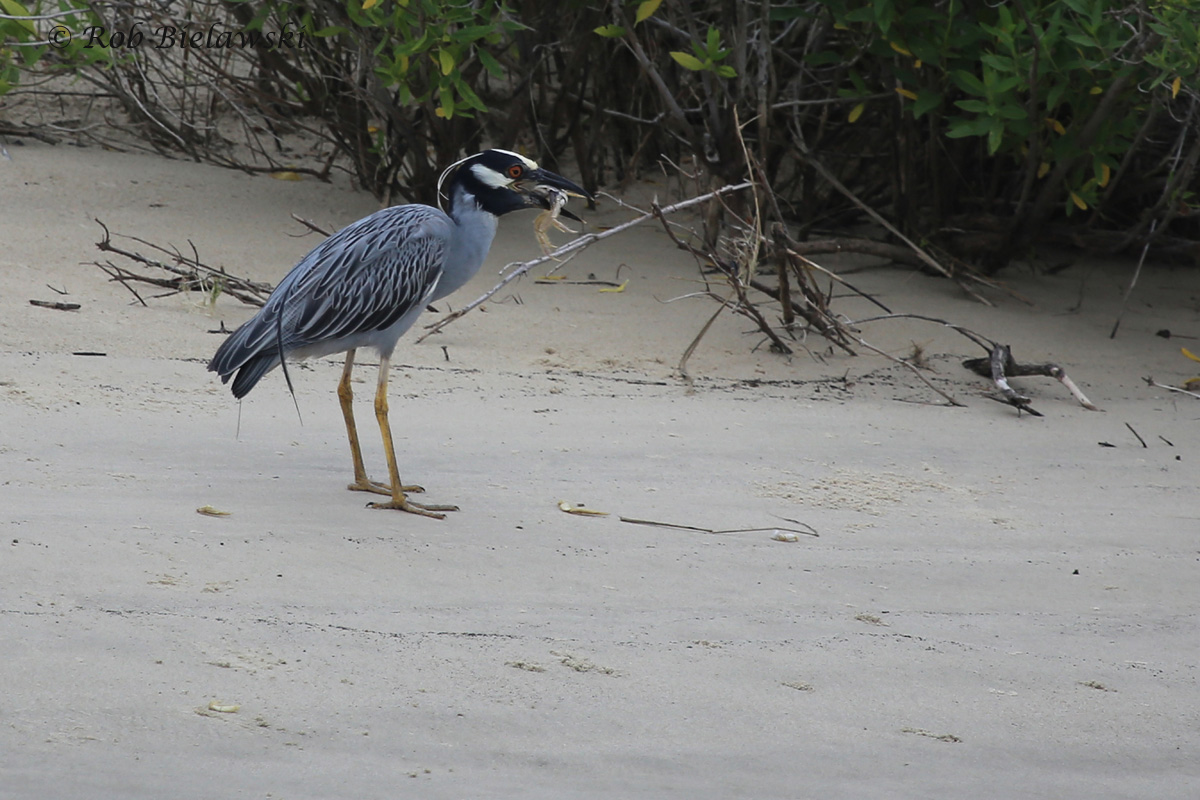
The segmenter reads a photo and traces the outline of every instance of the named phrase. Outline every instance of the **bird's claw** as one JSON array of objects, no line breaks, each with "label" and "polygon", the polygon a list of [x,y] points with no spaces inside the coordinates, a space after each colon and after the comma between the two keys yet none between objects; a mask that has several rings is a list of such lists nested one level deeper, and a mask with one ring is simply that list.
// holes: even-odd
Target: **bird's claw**
[{"label": "bird's claw", "polygon": [[412,502],[402,498],[380,503],[369,503],[367,507],[377,509],[393,509],[438,519],[445,519],[445,514],[440,512],[458,511],[459,507],[452,505],[421,504]]},{"label": "bird's claw", "polygon": [[[393,494],[391,487],[383,483],[364,479],[363,481],[356,482],[347,486],[347,490],[369,492],[378,494],[389,495]],[[425,493],[425,488],[419,485],[403,485],[399,488],[406,494],[417,493]]]}]

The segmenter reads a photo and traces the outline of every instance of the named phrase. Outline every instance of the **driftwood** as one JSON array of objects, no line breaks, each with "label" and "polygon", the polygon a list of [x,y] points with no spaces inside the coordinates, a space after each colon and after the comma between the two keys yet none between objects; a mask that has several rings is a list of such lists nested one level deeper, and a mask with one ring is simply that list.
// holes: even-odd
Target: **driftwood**
[{"label": "driftwood", "polygon": [[56,301],[46,301],[34,299],[30,299],[29,303],[34,306],[53,310],[68,311],[73,311],[81,309],[81,305],[77,303],[73,303]]},{"label": "driftwood", "polygon": [[1052,363],[1034,364],[1019,364],[1013,357],[1009,346],[994,343],[988,358],[969,359],[963,362],[963,366],[984,377],[990,378],[995,384],[1005,402],[1015,407],[1020,411],[1025,411],[1035,416],[1043,416],[1031,407],[1031,399],[1018,393],[1008,382],[1008,377],[1037,376],[1052,377],[1060,381],[1084,408],[1095,411],[1100,410],[1080,391],[1061,366]]},{"label": "driftwood", "polygon": [[[1061,366],[1052,363],[1038,364],[1019,364],[1013,358],[1009,346],[997,343],[966,327],[940,319],[919,314],[898,313],[862,319],[847,323],[852,327],[868,323],[893,319],[916,319],[948,327],[978,345],[988,353],[988,357],[964,360],[963,366],[984,377],[993,380],[1001,395],[999,400],[1034,416],[1043,416],[1030,406],[1031,400],[1017,392],[1008,382],[1008,377],[1037,376],[1052,377],[1060,381],[1084,408],[1096,411],[1100,410],[1086,397]],[[911,369],[917,369],[908,362],[904,361]]]}]

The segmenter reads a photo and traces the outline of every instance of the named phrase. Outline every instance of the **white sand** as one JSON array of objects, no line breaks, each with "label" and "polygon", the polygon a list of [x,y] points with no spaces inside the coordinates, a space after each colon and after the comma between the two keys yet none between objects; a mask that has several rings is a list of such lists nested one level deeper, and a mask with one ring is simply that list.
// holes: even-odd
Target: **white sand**
[{"label": "white sand", "polygon": [[[138,303],[96,268],[97,215],[114,231],[197,248],[205,261],[273,283],[315,243],[288,215],[339,227],[374,209],[373,200],[344,186],[257,178],[206,166],[80,148],[8,145],[13,161],[0,161],[0,543],[0,798],[149,798],[850,797],[1195,798],[1200,792],[1200,501],[1200,401],[1145,386],[1144,375],[1174,385],[1200,371],[1155,330],[1200,336],[1200,272],[1147,265],[1116,340],[1107,337],[1133,265],[1086,260],[1052,277],[1013,267],[1001,276],[1035,303],[981,307],[948,282],[889,267],[850,277],[896,310],[941,316],[1013,345],[1020,360],[1061,362],[1104,413],[1082,410],[1054,380],[1017,379],[1045,418],[1022,416],[982,395],[990,387],[958,365],[979,351],[957,334],[920,322],[869,325],[867,339],[901,356],[922,344],[938,384],[968,404],[950,409],[902,369],[874,356],[782,357],[765,352],[745,319],[723,315],[692,356],[693,393],[672,369],[715,306],[705,298],[660,302],[698,289],[696,266],[652,227],[598,245],[562,270],[571,278],[631,279],[625,293],[528,281],[421,344],[401,343],[392,379],[392,415],[405,480],[424,482],[427,500],[463,506],[443,522],[363,508],[369,497],[344,490],[351,468],[334,390],[341,365],[333,358],[293,369],[303,425],[277,371],[239,407],[204,365],[221,339],[208,330],[244,321],[252,310],[224,297],[212,311],[187,296]],[[504,262],[536,254],[529,215],[505,218],[487,268],[450,303],[457,308],[491,286]],[[622,523],[618,515],[717,529],[812,525],[821,536],[783,544],[760,532],[715,535]],[[369,404],[376,370],[364,356],[358,414],[370,472],[385,474]],[[613,513],[601,519],[564,514],[560,499]],[[80,302],[76,313],[32,307],[29,299]],[[608,206],[588,218],[611,225],[629,216]],[[862,300],[842,299],[845,314],[874,313]],[[241,706],[235,714],[206,711],[211,700]],[[196,514],[206,504],[231,513],[223,519]]]}]

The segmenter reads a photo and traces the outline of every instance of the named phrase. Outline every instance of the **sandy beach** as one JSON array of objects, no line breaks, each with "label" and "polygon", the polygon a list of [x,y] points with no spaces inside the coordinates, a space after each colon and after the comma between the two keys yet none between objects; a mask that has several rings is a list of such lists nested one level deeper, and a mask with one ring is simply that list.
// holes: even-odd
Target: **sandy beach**
[{"label": "sandy beach", "polygon": [[[198,251],[204,262],[273,284],[317,242],[290,215],[339,228],[378,207],[346,182],[283,181],[154,156],[10,141],[0,168],[0,673],[0,798],[1193,798],[1200,795],[1200,400],[1146,385],[1145,377],[1177,387],[1200,370],[1179,352],[1200,338],[1200,271],[1146,263],[1115,339],[1109,335],[1135,264],[1068,252],[1065,270],[1015,264],[999,277],[1029,303],[996,292],[987,308],[948,281],[851,257],[820,260],[892,308],[960,323],[1011,346],[1023,362],[1057,361],[1103,411],[1087,411],[1050,378],[1015,379],[1044,417],[1034,418],[988,398],[992,385],[960,366],[980,350],[945,327],[907,319],[863,326],[867,341],[900,358],[920,347],[932,382],[965,404],[951,408],[903,367],[867,352],[850,358],[813,336],[789,358],[771,353],[746,319],[723,313],[689,359],[690,387],[675,366],[717,305],[705,297],[674,299],[702,289],[698,267],[651,224],[598,244],[559,270],[569,280],[538,284],[529,276],[420,345],[410,334],[393,357],[391,416],[403,477],[462,510],[440,521],[364,507],[370,497],[344,490],[352,472],[335,391],[342,364],[336,356],[292,367],[299,413],[278,370],[239,405],[205,366],[222,337],[254,311],[226,295],[210,305],[195,293],[139,301],[94,265],[101,228]],[[448,303],[457,309],[494,285],[504,264],[538,254],[531,214],[506,216],[484,270]],[[365,352],[356,371],[360,428],[369,472],[387,474],[370,409],[376,361]],[[634,215],[610,202],[582,215],[599,227]],[[866,301],[839,293],[836,308],[853,319],[875,313]],[[646,183],[635,198],[678,199],[677,187]],[[563,513],[559,501],[607,512],[607,517]],[[629,282],[623,292],[603,292],[587,278]],[[30,305],[30,300],[79,303],[72,312]],[[773,528],[817,531],[777,542]],[[687,527],[629,524],[620,516]]]}]

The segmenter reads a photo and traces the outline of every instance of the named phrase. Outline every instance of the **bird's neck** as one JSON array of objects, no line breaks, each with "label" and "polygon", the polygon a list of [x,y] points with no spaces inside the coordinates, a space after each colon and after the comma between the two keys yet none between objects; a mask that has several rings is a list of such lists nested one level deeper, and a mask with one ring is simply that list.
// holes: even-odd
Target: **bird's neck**
[{"label": "bird's neck", "polygon": [[466,284],[479,270],[488,252],[496,231],[498,220],[497,216],[482,209],[473,197],[457,185],[452,191],[449,215],[455,224],[456,233],[447,252],[444,270],[433,299],[444,297]]}]

